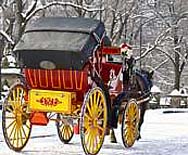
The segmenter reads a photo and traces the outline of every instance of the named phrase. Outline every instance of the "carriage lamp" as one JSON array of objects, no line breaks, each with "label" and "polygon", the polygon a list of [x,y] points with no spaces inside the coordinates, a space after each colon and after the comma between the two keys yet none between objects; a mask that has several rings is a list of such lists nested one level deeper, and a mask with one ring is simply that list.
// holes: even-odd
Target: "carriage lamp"
[{"label": "carriage lamp", "polygon": [[56,66],[53,62],[45,60],[43,61],[41,61],[40,64],[39,64],[41,68],[46,69],[55,69],[56,67]]}]

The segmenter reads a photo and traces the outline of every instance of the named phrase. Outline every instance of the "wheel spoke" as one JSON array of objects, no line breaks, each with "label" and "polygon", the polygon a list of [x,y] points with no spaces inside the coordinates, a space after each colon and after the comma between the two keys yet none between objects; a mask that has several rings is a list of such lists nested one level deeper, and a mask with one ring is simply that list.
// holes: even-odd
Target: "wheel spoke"
[{"label": "wheel spoke", "polygon": [[64,138],[67,139],[67,129],[64,125]]},{"label": "wheel spoke", "polygon": [[92,118],[92,111],[91,113],[90,103],[89,105],[90,101],[89,99],[87,106],[87,109],[89,113],[88,113]]},{"label": "wheel spoke", "polygon": [[20,130],[20,137],[21,145],[23,145],[24,144],[23,139],[22,130]]},{"label": "wheel spoke", "polygon": [[17,140],[16,138],[17,143],[17,147],[19,147],[19,129],[17,129],[17,135],[16,133]]},{"label": "wheel spoke", "polygon": [[100,127],[102,126],[97,125],[96,127],[101,131],[104,132],[104,128]]},{"label": "wheel spoke", "polygon": [[99,109],[98,116],[99,119],[102,114],[103,114],[104,110],[105,109]]},{"label": "wheel spoke", "polygon": [[22,125],[22,130],[24,135],[26,139],[28,138],[23,126]]},{"label": "wheel spoke", "polygon": [[7,130],[13,125],[16,123],[16,120],[14,120],[6,127],[6,131]]},{"label": "wheel spoke", "polygon": [[90,141],[89,145],[90,143],[89,148],[91,151],[92,153],[93,147],[93,141],[94,137],[93,136],[93,132],[90,133],[90,136],[89,143]]},{"label": "wheel spoke", "polygon": [[25,124],[25,125],[29,130],[30,128],[31,127],[27,125],[29,124]]},{"label": "wheel spoke", "polygon": [[96,106],[100,106],[101,102],[100,103],[101,97],[102,96],[98,93],[96,101],[98,105]]},{"label": "wheel spoke", "polygon": [[87,118],[85,119],[88,119],[90,121],[92,119],[87,113],[83,116]]},{"label": "wheel spoke", "polygon": [[16,138],[17,129],[15,127],[13,138],[13,146],[14,144],[15,139],[16,140],[15,136]]},{"label": "wheel spoke", "polygon": [[90,133],[91,131],[89,127],[87,130],[86,128],[85,135],[85,142],[88,142],[89,141]]},{"label": "wheel spoke", "polygon": [[9,105],[5,105],[7,106],[5,107],[6,111],[8,111],[14,113],[13,109],[11,109]]},{"label": "wheel spoke", "polygon": [[9,120],[15,120],[17,118],[14,116],[7,116],[6,119]]},{"label": "wheel spoke", "polygon": [[13,132],[15,132],[16,124],[17,123],[15,123],[11,131],[10,130],[10,135],[8,135],[10,139],[12,136]]}]

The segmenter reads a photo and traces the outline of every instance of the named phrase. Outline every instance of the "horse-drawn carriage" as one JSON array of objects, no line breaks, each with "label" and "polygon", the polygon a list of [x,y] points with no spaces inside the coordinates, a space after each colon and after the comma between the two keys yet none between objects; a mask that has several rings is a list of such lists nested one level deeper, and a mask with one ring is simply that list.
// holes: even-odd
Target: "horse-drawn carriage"
[{"label": "horse-drawn carriage", "polygon": [[[81,136],[81,143],[85,153],[94,155],[98,153],[102,146],[107,129],[117,128],[118,120],[122,114],[121,125],[122,139],[125,147],[131,147],[134,143],[138,136],[139,112],[139,105],[149,100],[151,81],[148,73],[144,73],[133,68],[134,59],[128,59],[124,53],[121,53],[121,47],[111,47],[105,33],[104,24],[97,20],[82,18],[73,18],[50,17],[46,18],[42,18],[31,24],[27,28],[22,38],[15,48],[14,51],[19,61],[24,73],[25,79],[20,82],[12,86],[6,99],[3,105],[2,120],[3,133],[7,144],[9,148],[18,151],[22,150],[28,141],[31,131],[33,125],[47,125],[50,120],[55,120],[58,133],[60,140],[64,143],[68,143],[72,138],[74,134],[74,127],[75,123],[79,124],[79,132]],[[120,64],[112,61],[112,55],[119,56],[121,60]]]}]

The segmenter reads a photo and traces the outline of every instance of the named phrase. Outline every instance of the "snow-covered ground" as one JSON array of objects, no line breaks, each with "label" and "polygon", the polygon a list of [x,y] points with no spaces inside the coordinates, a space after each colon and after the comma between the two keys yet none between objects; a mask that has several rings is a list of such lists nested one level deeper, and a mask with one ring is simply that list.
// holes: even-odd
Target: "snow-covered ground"
[{"label": "snow-covered ground", "polygon": [[[122,143],[120,129],[118,129],[115,131],[117,135],[118,143],[114,144],[110,143],[109,136],[105,136],[105,141],[101,150],[99,153],[101,155],[188,155],[188,109],[172,109],[178,111],[182,110],[182,113],[164,113],[162,112],[168,109],[160,109],[156,110],[149,110],[146,112],[144,125],[142,127],[142,133],[141,131],[142,139],[136,142],[132,148],[125,149]],[[75,135],[72,140],[70,144],[62,144],[58,138],[56,131],[55,123],[51,122],[48,126],[44,127],[34,126],[32,132],[31,137],[28,143],[21,153],[16,153],[10,150],[5,143],[2,133],[1,125],[0,126],[0,155],[62,155],[84,155],[81,145],[80,140],[80,135]],[[171,108],[167,110],[172,110]],[[0,123],[1,124],[1,118]]]}]

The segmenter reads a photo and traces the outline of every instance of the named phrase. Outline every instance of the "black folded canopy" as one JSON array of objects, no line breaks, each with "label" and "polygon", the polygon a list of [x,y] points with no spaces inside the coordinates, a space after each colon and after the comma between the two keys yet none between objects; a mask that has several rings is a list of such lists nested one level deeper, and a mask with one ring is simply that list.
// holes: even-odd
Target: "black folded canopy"
[{"label": "black folded canopy", "polygon": [[54,17],[39,18],[36,22],[28,25],[25,32],[23,36],[16,46],[15,45],[14,51],[19,57],[25,67],[30,68],[43,68],[42,64],[46,64],[42,62],[48,62],[53,64],[52,68],[57,69],[72,69],[81,70],[86,62],[87,62],[88,58],[92,56],[101,43],[101,42],[105,36],[105,30],[104,25],[101,21],[93,19],[87,18],[82,18],[74,17],[76,18]]}]

